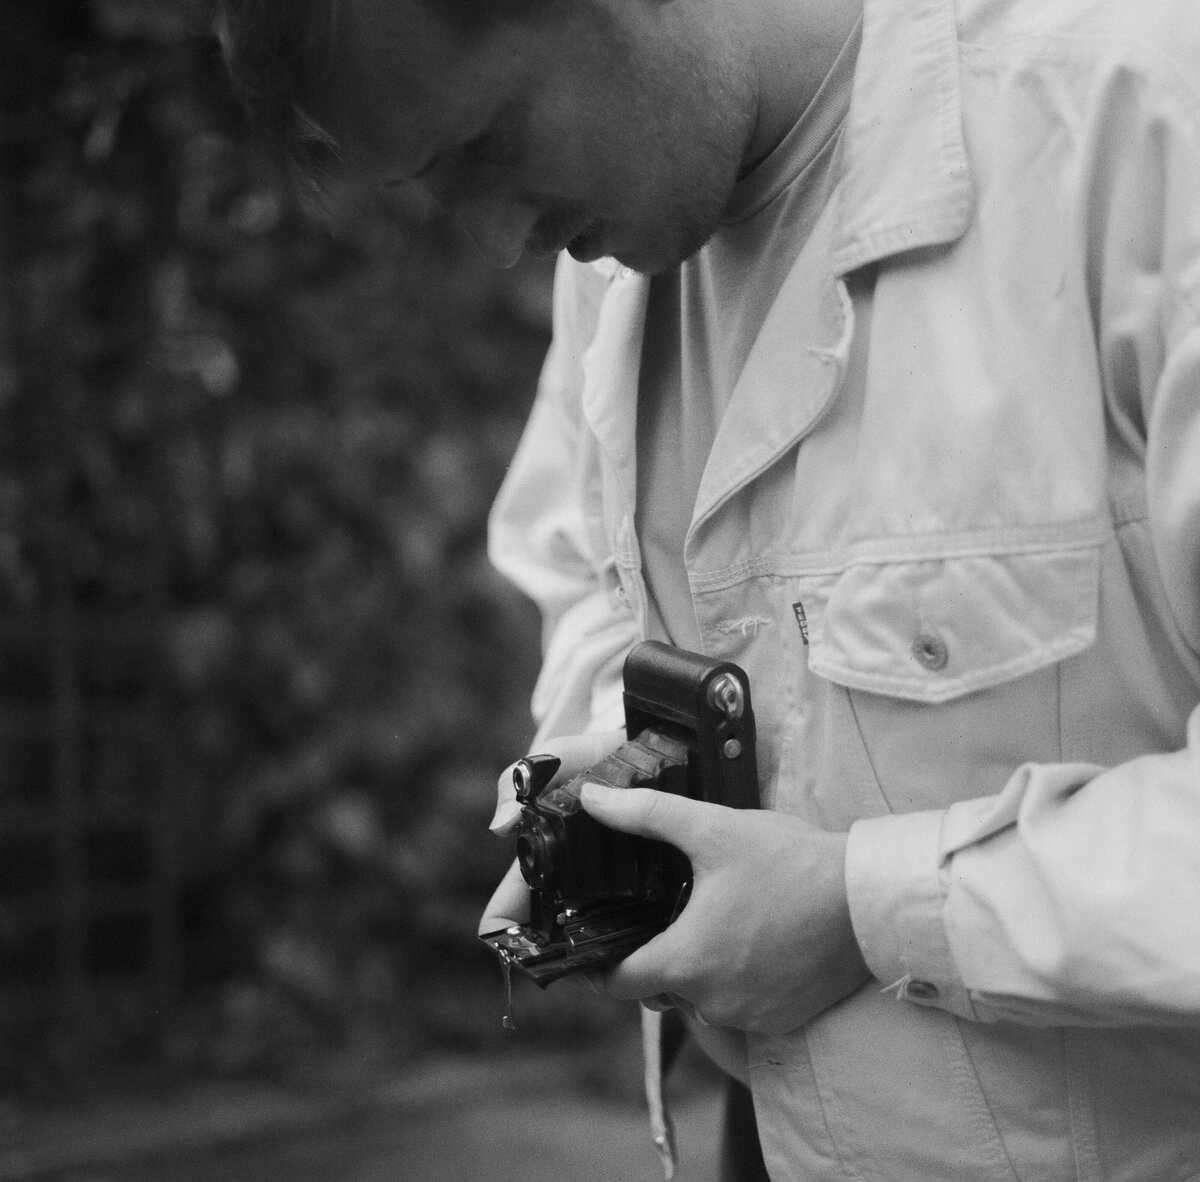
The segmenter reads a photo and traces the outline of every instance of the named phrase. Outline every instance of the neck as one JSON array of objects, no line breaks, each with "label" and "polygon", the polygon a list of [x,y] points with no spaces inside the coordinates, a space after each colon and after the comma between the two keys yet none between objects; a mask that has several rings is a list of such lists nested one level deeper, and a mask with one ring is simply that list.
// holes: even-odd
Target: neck
[{"label": "neck", "polygon": [[743,159],[745,171],[769,154],[795,125],[815,95],[862,14],[863,0],[742,0],[736,33],[745,47],[746,60],[757,75],[757,117]]}]

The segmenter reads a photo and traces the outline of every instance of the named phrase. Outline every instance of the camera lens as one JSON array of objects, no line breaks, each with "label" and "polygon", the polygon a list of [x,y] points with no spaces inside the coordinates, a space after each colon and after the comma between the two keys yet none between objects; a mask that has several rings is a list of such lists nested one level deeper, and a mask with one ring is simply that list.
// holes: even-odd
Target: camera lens
[{"label": "camera lens", "polygon": [[536,889],[546,889],[551,885],[557,874],[557,854],[558,844],[553,834],[546,832],[538,823],[520,831],[517,840],[517,857],[524,878],[528,885]]}]

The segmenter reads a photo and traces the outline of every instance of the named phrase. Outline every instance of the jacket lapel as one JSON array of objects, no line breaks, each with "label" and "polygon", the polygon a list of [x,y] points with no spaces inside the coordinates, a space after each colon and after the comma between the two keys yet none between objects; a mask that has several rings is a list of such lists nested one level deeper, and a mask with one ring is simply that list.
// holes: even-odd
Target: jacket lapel
[{"label": "jacket lapel", "polygon": [[956,241],[966,232],[974,207],[974,190],[963,136],[956,22],[952,0],[868,0],[843,148],[842,173],[834,193],[763,324],[721,424],[697,500],[691,535],[730,497],[805,436],[828,409],[841,386],[854,327],[853,310],[840,276],[890,255]]},{"label": "jacket lapel", "polygon": [[841,385],[853,330],[853,311],[843,283],[830,272],[830,252],[836,216],[836,197],[819,219],[806,246],[789,273],[756,338],[723,417],[701,483],[689,538],[726,501],[809,432],[827,410]]}]

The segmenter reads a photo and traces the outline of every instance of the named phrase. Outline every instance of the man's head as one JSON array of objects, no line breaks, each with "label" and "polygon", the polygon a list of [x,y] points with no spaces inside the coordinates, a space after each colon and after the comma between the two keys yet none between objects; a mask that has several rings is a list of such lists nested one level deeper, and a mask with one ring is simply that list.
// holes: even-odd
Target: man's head
[{"label": "man's head", "polygon": [[543,253],[565,248],[582,260],[611,254],[638,270],[655,273],[695,251],[714,232],[756,134],[760,107],[755,66],[736,27],[740,7],[709,0],[293,0],[223,0],[223,40],[239,91],[265,127],[312,174],[329,155],[385,185],[417,183],[443,203],[493,261],[510,265],[526,249]]},{"label": "man's head", "polygon": [[[341,164],[341,153],[329,127],[317,119],[317,110],[332,118],[337,88],[348,86],[357,63],[342,61],[344,23],[354,0],[215,0],[216,30],[235,89],[259,129],[267,135],[291,169],[293,178],[304,188],[317,190]],[[512,13],[535,0],[414,0],[417,6],[437,13],[444,21],[465,33],[481,30],[505,12]]]}]

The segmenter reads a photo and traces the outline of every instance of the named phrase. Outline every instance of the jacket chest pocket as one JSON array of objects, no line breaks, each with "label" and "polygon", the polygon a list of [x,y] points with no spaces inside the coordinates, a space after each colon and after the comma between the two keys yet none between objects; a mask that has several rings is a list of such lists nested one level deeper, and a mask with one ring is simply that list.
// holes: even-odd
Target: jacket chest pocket
[{"label": "jacket chest pocket", "polygon": [[1059,665],[1095,642],[1098,607],[1099,545],[998,554],[980,553],[851,564],[836,574],[800,580],[810,631],[808,666],[810,692],[821,702],[813,714],[827,720],[817,748],[822,765],[817,793],[839,793],[839,785],[862,782],[866,767],[877,797],[820,810],[832,816],[850,806],[856,815],[932,808],[998,791],[1022,762],[1061,760]]}]

